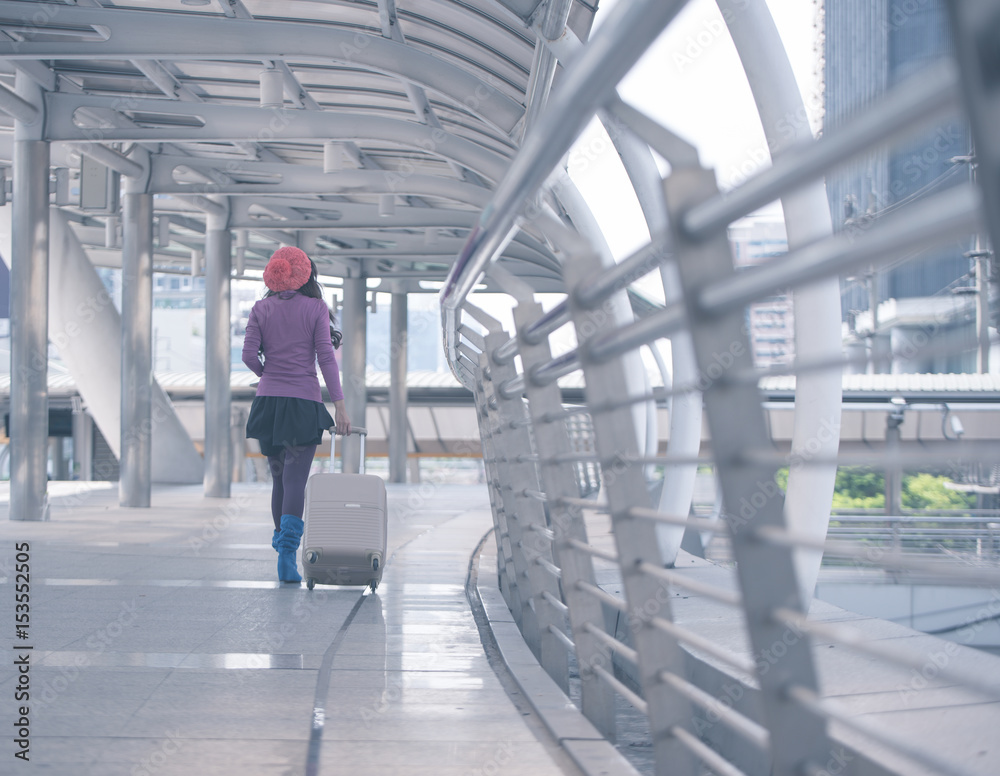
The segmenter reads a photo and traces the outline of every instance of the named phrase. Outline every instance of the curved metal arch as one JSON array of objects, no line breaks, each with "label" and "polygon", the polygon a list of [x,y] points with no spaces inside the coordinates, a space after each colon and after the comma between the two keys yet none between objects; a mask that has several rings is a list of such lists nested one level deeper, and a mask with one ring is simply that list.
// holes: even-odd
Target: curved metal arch
[{"label": "curved metal arch", "polygon": [[377,229],[381,227],[404,228],[453,228],[470,229],[478,216],[477,211],[414,207],[397,207],[395,214],[390,218],[380,215],[377,205],[342,202],[314,201],[283,198],[274,198],[274,204],[287,208],[313,209],[317,212],[312,217],[266,218],[256,218],[249,213],[250,206],[256,205],[266,209],[270,204],[266,201],[253,201],[245,197],[232,199],[231,228],[287,229],[305,230],[349,228]]},{"label": "curved metal arch", "polygon": [[23,23],[24,2],[0,0],[0,29],[18,31],[30,37],[33,31],[59,26],[98,27],[107,31],[107,40],[48,42],[0,40],[0,59],[76,59],[80,58],[181,60],[186,59],[283,59],[292,51],[297,59],[344,62],[416,84],[469,107],[485,122],[508,134],[523,114],[523,106],[492,84],[458,67],[426,53],[375,34],[349,32],[327,25],[207,17],[201,14],[194,25],[192,15],[129,9],[87,8],[46,3],[31,3],[34,14],[42,23]]},{"label": "curved metal arch", "polygon": [[[456,162],[494,181],[502,177],[508,166],[505,158],[440,129],[409,121],[320,111],[257,108],[149,99],[128,99],[49,93],[45,97],[47,114],[46,139],[52,141],[91,142],[126,141],[151,142],[231,140],[238,139],[253,142],[340,140],[378,140],[424,151]],[[160,126],[98,127],[78,127],[74,121],[74,113],[83,106],[120,112],[126,111],[164,117]],[[167,124],[171,117],[198,117],[205,123],[200,126],[181,126]],[[409,174],[395,174],[401,180]],[[388,170],[384,173],[392,178],[393,172]]]},{"label": "curved metal arch", "polygon": [[[220,180],[212,184],[214,193],[238,196],[242,195],[307,194],[344,195],[389,193],[404,196],[438,197],[466,203],[481,208],[487,204],[491,195],[490,189],[435,175],[415,174],[390,180],[385,171],[357,169],[326,173],[306,165],[212,159],[171,155],[153,155],[152,160],[151,189],[158,193],[203,193],[205,183],[178,183],[172,174],[177,167],[188,167]],[[259,176],[263,181],[268,176],[281,176],[280,182],[243,183],[227,181],[226,177],[247,176]]]}]

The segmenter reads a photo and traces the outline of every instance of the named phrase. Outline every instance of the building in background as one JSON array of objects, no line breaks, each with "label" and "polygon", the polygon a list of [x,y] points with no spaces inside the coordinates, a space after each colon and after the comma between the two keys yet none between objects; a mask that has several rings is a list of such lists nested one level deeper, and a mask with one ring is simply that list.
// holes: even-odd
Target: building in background
[{"label": "building in background", "polygon": [[[794,315],[791,297],[787,294],[778,294],[768,299],[752,303],[747,310],[748,335],[752,346],[755,365],[763,368],[792,362],[794,355]],[[787,252],[787,239],[784,222],[779,218],[746,218],[729,227],[729,239],[733,251],[734,265],[737,272],[744,271],[770,259]]]},{"label": "building in background", "polygon": [[[974,240],[964,240],[942,250],[926,251],[844,280],[842,302],[849,351],[868,353],[868,371],[977,371],[974,300],[969,294],[975,282]],[[825,107],[824,132],[830,134],[878,100],[893,87],[943,59],[952,47],[944,0],[824,0]],[[827,192],[835,231],[862,231],[904,203],[968,181],[972,173],[969,128],[956,117],[946,118],[903,143],[862,156],[827,176]],[[944,335],[963,349],[944,360],[926,346]],[[893,357],[902,344],[924,342],[904,358]]]}]

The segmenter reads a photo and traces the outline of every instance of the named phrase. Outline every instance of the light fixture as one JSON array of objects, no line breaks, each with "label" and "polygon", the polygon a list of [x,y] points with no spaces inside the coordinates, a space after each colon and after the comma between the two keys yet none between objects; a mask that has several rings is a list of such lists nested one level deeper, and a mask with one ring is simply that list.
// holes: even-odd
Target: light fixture
[{"label": "light fixture", "polygon": [[244,229],[238,229],[236,233],[235,268],[237,277],[243,277],[245,272],[245,261],[248,242],[248,232]]},{"label": "light fixture", "polygon": [[202,6],[209,5],[212,0],[181,0],[181,4],[189,6]]},{"label": "light fixture", "polygon": [[202,250],[193,248],[192,247],[190,255],[191,268],[190,269],[191,277],[197,277],[201,272],[203,256]]},{"label": "light fixture", "polygon": [[323,148],[323,173],[333,173],[343,170],[343,158],[340,144],[330,141],[325,141]]},{"label": "light fixture", "polygon": [[284,80],[283,73],[276,69],[263,70],[259,73],[260,95],[260,106],[266,108],[279,108],[283,106],[284,102]]},{"label": "light fixture", "polygon": [[964,427],[959,417],[951,413],[951,408],[946,402],[942,405],[942,435],[945,439],[954,440],[958,440],[964,435],[965,431]]},{"label": "light fixture", "polygon": [[158,244],[161,249],[168,247],[171,241],[170,217],[166,215],[160,215],[158,221]]},{"label": "light fixture", "polygon": [[109,215],[105,222],[105,247],[108,249],[113,249],[118,247],[118,229],[119,221],[117,216]]},{"label": "light fixture", "polygon": [[389,217],[395,214],[395,198],[393,194],[382,194],[379,196],[378,213],[380,217]]}]

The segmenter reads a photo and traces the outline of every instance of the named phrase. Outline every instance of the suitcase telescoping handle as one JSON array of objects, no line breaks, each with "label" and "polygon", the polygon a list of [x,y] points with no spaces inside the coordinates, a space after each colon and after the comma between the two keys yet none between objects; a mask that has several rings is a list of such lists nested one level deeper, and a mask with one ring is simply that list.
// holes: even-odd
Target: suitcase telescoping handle
[{"label": "suitcase telescoping handle", "polygon": [[[365,470],[365,445],[367,433],[367,429],[363,427],[353,427],[348,435],[357,434],[360,438],[359,465],[359,473],[363,474]],[[329,470],[332,474],[334,470],[335,452],[337,435],[335,427],[330,429],[331,437],[331,451],[329,465]]]}]

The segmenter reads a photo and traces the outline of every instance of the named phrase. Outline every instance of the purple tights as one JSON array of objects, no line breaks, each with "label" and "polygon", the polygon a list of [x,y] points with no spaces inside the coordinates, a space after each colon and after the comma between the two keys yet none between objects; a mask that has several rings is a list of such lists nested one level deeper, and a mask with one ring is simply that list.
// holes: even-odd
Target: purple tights
[{"label": "purple tights", "polygon": [[305,488],[317,446],[313,445],[285,447],[277,456],[267,456],[273,483],[271,500],[272,516],[276,530],[280,530],[281,515],[303,516]]}]

